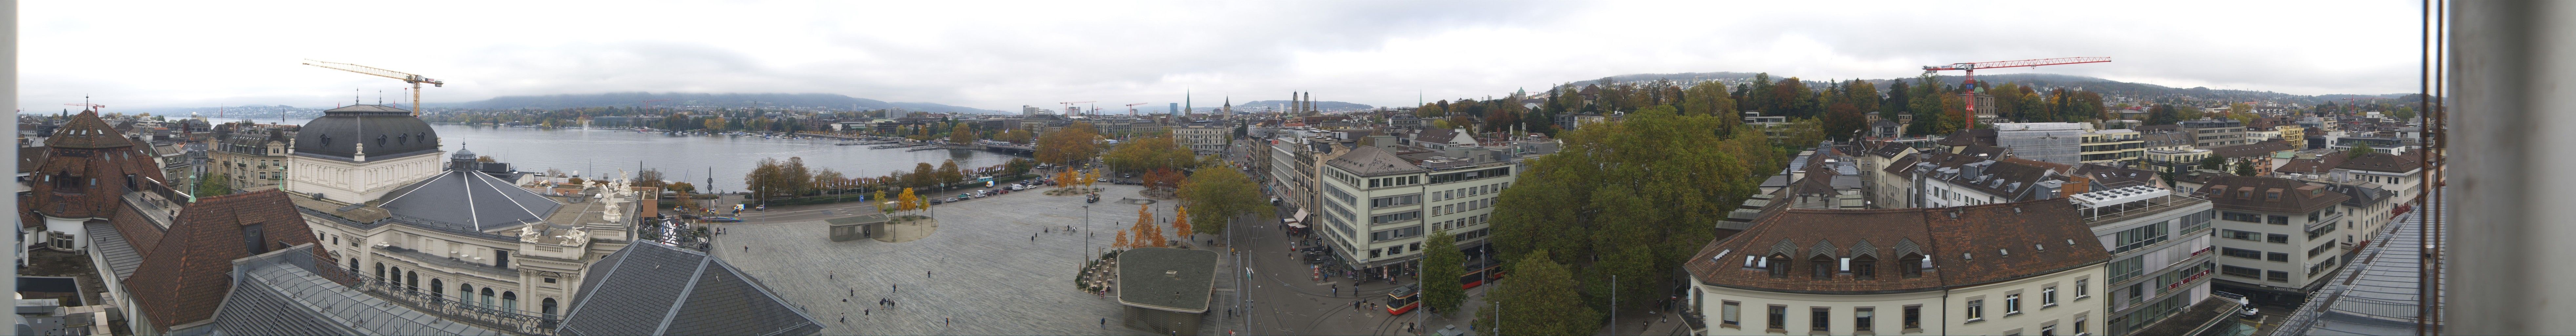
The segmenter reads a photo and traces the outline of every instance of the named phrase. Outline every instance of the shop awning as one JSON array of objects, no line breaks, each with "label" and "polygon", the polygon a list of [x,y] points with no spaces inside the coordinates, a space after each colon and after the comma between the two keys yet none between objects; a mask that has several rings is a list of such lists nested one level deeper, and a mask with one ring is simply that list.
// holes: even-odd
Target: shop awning
[{"label": "shop awning", "polygon": [[1304,221],[1309,214],[1307,210],[1301,209],[1290,218],[1286,219],[1282,219],[1283,224],[1287,225],[1294,228],[1306,228],[1307,226],[1303,224]]}]

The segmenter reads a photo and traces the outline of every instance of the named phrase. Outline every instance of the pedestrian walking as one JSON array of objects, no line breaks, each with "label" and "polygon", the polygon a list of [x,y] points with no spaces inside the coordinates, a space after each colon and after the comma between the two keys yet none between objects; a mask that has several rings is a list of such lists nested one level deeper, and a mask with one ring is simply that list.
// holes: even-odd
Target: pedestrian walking
[{"label": "pedestrian walking", "polygon": [[827,271],[827,280],[836,278],[836,271]]},{"label": "pedestrian walking", "polygon": [[845,312],[843,313],[838,313],[839,321],[842,323],[846,323],[846,314]]},{"label": "pedestrian walking", "polygon": [[893,285],[892,286],[892,290],[889,291],[891,292],[899,292],[899,284],[895,284]]},{"label": "pedestrian walking", "polygon": [[943,317],[943,327],[945,327],[951,325],[953,321],[952,318]]},{"label": "pedestrian walking", "polygon": [[1106,320],[1105,318],[1101,318],[1100,323],[1101,329],[1105,329]]},{"label": "pedestrian walking", "polygon": [[863,309],[863,316],[873,315],[871,313],[871,310]]}]

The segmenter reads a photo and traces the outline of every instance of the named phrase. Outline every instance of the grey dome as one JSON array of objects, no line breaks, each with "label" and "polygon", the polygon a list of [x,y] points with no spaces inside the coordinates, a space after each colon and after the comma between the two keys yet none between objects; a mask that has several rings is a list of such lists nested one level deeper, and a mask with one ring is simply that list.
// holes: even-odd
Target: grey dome
[{"label": "grey dome", "polygon": [[[376,160],[437,152],[437,134],[427,123],[414,116],[407,110],[380,105],[352,105],[325,111],[325,115],[307,123],[295,137],[294,151],[298,155],[354,161],[356,156],[363,154],[370,160]],[[359,152],[359,143],[365,144],[363,153]]]}]

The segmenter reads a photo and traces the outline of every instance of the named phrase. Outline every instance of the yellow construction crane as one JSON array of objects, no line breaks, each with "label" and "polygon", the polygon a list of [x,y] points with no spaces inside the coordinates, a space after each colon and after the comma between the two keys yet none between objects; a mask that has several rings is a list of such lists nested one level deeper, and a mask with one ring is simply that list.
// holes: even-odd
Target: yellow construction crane
[{"label": "yellow construction crane", "polygon": [[306,59],[306,62],[301,64],[376,76],[397,79],[412,84],[411,92],[413,96],[412,115],[418,116],[420,107],[419,96],[422,83],[428,83],[438,87],[443,87],[443,81],[419,75],[354,64],[321,61]]}]

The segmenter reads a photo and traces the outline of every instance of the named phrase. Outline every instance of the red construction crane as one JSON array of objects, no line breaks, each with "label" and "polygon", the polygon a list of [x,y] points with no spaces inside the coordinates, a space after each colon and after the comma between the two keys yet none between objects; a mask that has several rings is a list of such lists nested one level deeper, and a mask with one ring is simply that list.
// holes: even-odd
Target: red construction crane
[{"label": "red construction crane", "polygon": [[1133,104],[1126,104],[1125,106],[1130,109],[1131,116],[1136,116],[1138,112],[1135,108],[1135,106],[1148,104],[1150,103],[1135,103]]},{"label": "red construction crane", "polygon": [[1944,70],[1964,70],[1965,74],[1962,88],[1965,92],[1966,124],[1968,129],[1972,129],[1975,122],[1977,101],[1975,95],[1977,83],[1973,79],[1975,69],[1984,68],[2034,67],[2038,66],[2112,62],[2111,57],[2073,57],[2071,58],[2058,58],[1989,62],[1965,63],[1923,67],[1927,75]]}]

